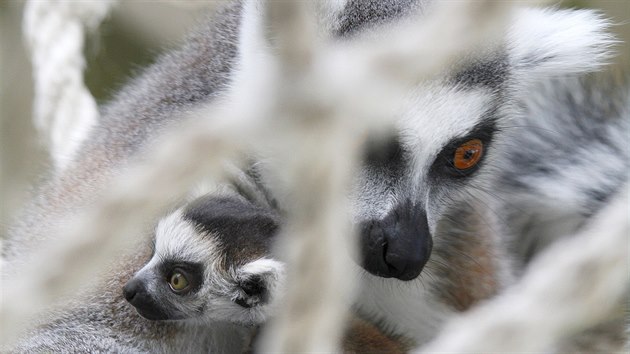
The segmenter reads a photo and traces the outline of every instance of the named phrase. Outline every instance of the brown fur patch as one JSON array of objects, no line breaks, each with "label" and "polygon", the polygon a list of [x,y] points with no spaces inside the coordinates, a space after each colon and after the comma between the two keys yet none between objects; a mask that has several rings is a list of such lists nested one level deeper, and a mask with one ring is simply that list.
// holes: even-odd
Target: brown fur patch
[{"label": "brown fur patch", "polygon": [[343,339],[342,346],[343,352],[347,354],[362,353],[371,353],[375,354],[379,353],[398,354],[407,353],[411,348],[411,342],[402,337],[388,334],[379,328],[374,324],[356,315],[351,318]]},{"label": "brown fur patch", "polygon": [[[499,248],[494,233],[481,216],[472,208],[461,209],[451,215],[448,221],[439,226],[434,248],[427,270],[436,281],[436,285],[432,290],[447,305],[458,311],[465,311],[480,301],[491,297],[498,292],[500,285],[500,264],[497,253]],[[439,232],[444,229],[448,232]]]}]

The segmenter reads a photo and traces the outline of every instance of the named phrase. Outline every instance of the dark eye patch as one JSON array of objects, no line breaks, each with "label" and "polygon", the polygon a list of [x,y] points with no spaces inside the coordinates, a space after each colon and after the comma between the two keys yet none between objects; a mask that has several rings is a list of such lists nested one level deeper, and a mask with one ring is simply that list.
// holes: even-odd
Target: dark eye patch
[{"label": "dark eye patch", "polygon": [[395,185],[404,178],[409,158],[409,153],[404,149],[399,135],[395,132],[388,132],[380,135],[373,134],[367,138],[363,151],[363,165],[370,174],[377,176],[380,181],[389,185]]},{"label": "dark eye patch", "polygon": [[393,133],[389,133],[384,136],[373,136],[369,137],[364,150],[364,156],[363,156],[365,164],[373,168],[397,169],[398,166],[402,164],[404,152],[399,137]]}]

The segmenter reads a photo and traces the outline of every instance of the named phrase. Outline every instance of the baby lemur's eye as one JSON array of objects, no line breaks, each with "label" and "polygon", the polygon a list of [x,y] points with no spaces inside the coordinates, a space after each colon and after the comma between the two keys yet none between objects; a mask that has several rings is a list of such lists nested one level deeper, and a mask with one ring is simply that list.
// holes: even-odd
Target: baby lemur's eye
[{"label": "baby lemur's eye", "polygon": [[173,291],[178,292],[180,292],[186,290],[189,286],[189,282],[185,275],[180,272],[176,271],[171,275],[169,282],[169,285]]},{"label": "baby lemur's eye", "polygon": [[173,292],[179,295],[184,295],[196,291],[201,287],[203,280],[204,269],[202,264],[191,262],[184,262],[176,260],[164,260],[160,265],[160,270],[159,270],[163,277],[163,281],[168,285]]},{"label": "baby lemur's eye", "polygon": [[479,139],[471,139],[461,144],[455,151],[453,158],[453,166],[458,170],[462,171],[467,170],[475,166],[481,159],[483,155],[483,142]]}]

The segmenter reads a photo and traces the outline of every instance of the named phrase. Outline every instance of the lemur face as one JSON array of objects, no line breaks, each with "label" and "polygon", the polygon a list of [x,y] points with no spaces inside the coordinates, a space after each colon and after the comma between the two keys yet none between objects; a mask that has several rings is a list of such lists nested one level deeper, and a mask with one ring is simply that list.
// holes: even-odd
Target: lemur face
[{"label": "lemur face", "polygon": [[383,277],[392,277],[407,281],[418,277],[431,255],[437,225],[447,210],[475,191],[483,189],[484,178],[493,160],[493,140],[501,119],[500,106],[502,99],[499,91],[505,73],[497,69],[500,63],[494,66],[479,64],[451,80],[429,84],[419,87],[410,94],[397,119],[394,132],[368,143],[366,147],[365,162],[354,191],[354,216],[360,231],[362,266],[372,274]]},{"label": "lemur face", "polygon": [[278,221],[274,215],[244,200],[230,197],[217,197],[203,196],[161,220],[155,231],[155,250],[152,259],[125,285],[123,292],[125,297],[136,309],[140,315],[150,320],[188,320],[200,322],[226,321],[252,325],[262,322],[266,317],[269,310],[271,296],[275,294],[283,279],[283,264],[271,259],[269,253],[272,239],[278,228]]}]

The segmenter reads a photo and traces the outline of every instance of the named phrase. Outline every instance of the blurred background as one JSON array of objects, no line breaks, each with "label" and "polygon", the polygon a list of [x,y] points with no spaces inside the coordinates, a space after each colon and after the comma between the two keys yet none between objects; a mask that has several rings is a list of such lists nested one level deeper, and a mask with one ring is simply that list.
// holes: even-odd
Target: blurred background
[{"label": "blurred background", "polygon": [[[85,51],[87,63],[85,75],[86,84],[99,104],[106,102],[124,83],[153,61],[159,53],[177,45],[189,30],[209,15],[208,10],[203,1],[140,1],[131,0],[120,2],[96,31],[88,36]],[[32,112],[33,92],[30,62],[22,37],[22,14],[25,2],[14,0],[0,0],[0,238],[5,236],[10,219],[29,197],[32,186],[37,184],[50,166],[43,145],[38,141],[31,117]],[[615,64],[630,73],[630,0],[593,0],[589,1],[561,1],[558,6],[578,8],[598,8],[617,25],[612,29],[624,43],[619,46]]]}]

